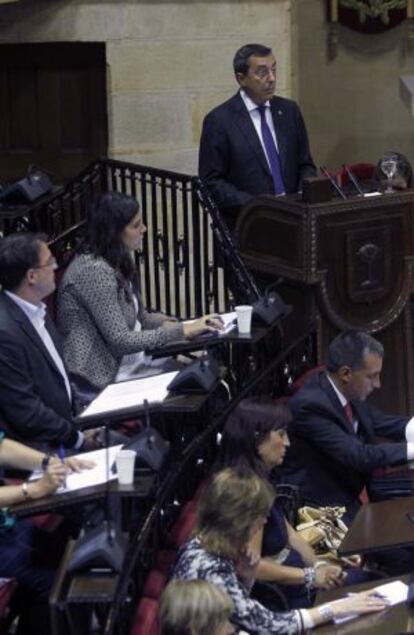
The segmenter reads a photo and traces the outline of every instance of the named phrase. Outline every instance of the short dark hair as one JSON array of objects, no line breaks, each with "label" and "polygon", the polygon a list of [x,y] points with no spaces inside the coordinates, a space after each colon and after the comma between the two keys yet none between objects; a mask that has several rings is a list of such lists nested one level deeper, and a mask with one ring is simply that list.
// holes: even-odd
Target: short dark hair
[{"label": "short dark hair", "polygon": [[86,242],[87,250],[95,256],[104,258],[113,268],[119,270],[126,279],[133,279],[135,274],[132,260],[128,251],[122,243],[121,233],[139,211],[139,204],[135,198],[118,192],[109,192],[102,195],[89,210],[87,217],[87,237]]},{"label": "short dark hair", "polygon": [[231,467],[236,468],[240,467],[252,469],[255,473],[262,477],[266,476],[265,469],[258,452],[258,447],[266,438],[272,430],[286,429],[292,419],[292,415],[287,406],[278,403],[269,397],[262,396],[243,399],[235,408],[227,419],[221,440],[215,471]]},{"label": "short dark hair", "polygon": [[12,291],[17,289],[24,279],[29,269],[39,266],[39,249],[41,241],[46,242],[47,238],[44,234],[29,233],[23,232],[9,235],[0,239],[0,284],[3,290],[8,290]]},{"label": "short dark hair", "polygon": [[251,56],[262,57],[268,56],[272,53],[272,49],[266,46],[259,44],[246,44],[237,50],[233,59],[233,67],[235,74],[240,73],[245,75],[248,71],[249,67],[249,59]]},{"label": "short dark hair", "polygon": [[381,343],[366,332],[354,330],[350,330],[342,333],[335,338],[329,346],[328,351],[326,368],[330,372],[337,372],[342,366],[347,366],[354,370],[361,369],[364,365],[364,356],[368,353],[372,353],[382,357],[384,356],[384,349]]}]

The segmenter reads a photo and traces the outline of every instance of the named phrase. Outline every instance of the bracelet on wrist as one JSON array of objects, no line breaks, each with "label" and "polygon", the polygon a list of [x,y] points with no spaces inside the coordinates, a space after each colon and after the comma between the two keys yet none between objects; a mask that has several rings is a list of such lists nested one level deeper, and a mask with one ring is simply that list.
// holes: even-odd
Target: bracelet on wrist
[{"label": "bracelet on wrist", "polygon": [[49,454],[45,454],[41,462],[41,469],[42,471],[46,471],[49,465],[50,459],[51,461],[51,457]]},{"label": "bracelet on wrist", "polygon": [[324,566],[328,566],[330,563],[328,561],[322,560],[317,560],[313,566],[314,569],[316,570],[321,567]]},{"label": "bracelet on wrist", "polygon": [[25,500],[30,499],[31,499],[31,496],[28,490],[28,486],[27,482],[23,482],[21,485],[21,489],[23,496]]},{"label": "bracelet on wrist", "polygon": [[329,604],[325,604],[318,606],[317,609],[322,619],[327,622],[332,621],[334,618],[334,612],[332,606]]},{"label": "bracelet on wrist", "polygon": [[313,589],[315,588],[316,576],[316,572],[314,567],[307,567],[303,569],[305,581],[304,584],[308,591]]}]

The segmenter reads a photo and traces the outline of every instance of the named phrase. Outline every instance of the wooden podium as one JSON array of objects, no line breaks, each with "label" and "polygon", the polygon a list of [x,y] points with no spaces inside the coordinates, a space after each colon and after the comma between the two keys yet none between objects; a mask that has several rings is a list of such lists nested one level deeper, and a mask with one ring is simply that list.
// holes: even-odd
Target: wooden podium
[{"label": "wooden podium", "polygon": [[283,281],[278,290],[284,300],[294,306],[289,326],[294,336],[300,334],[312,318],[317,321],[318,360],[323,363],[328,342],[340,331],[349,328],[363,329],[369,332],[382,342],[385,348],[385,361],[382,376],[382,389],[374,393],[373,400],[380,406],[390,411],[414,414],[414,364],[412,327],[414,318],[413,280],[414,266],[414,191],[408,191],[365,198],[351,196],[346,200],[336,199],[326,203],[310,205],[300,201],[297,196],[276,197],[268,195],[257,197],[240,212],[236,227],[237,241],[242,256],[263,286],[282,276]]}]

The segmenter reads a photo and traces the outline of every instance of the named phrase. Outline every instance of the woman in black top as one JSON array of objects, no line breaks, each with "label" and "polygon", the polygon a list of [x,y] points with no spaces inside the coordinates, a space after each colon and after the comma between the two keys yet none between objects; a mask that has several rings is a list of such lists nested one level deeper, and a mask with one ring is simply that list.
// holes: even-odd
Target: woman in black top
[{"label": "woman in black top", "polygon": [[[281,588],[291,608],[312,606],[315,595],[314,590],[319,588],[326,589],[346,583],[357,583],[367,578],[358,570],[348,577],[340,567],[319,560],[313,550],[287,520],[282,509],[276,500],[271,509],[267,522],[264,527],[261,553],[262,557],[258,566],[256,578],[259,582],[275,582]],[[265,480],[269,480],[273,468],[282,464],[289,442],[287,427],[293,417],[288,408],[267,397],[257,397],[242,400],[232,413],[226,423],[220,445],[219,454],[215,468],[217,471],[226,467],[248,467]],[[254,590],[263,601],[265,588],[258,584]]]}]

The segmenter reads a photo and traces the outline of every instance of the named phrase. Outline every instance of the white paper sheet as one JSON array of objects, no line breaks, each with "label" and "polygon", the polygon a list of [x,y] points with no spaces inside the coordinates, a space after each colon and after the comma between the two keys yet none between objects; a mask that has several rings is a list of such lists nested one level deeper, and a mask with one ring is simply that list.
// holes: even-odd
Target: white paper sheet
[{"label": "white paper sheet", "polygon": [[[123,446],[121,445],[112,446],[107,449],[106,448],[80,454],[74,457],[83,460],[90,460],[95,462],[95,467],[83,471],[79,473],[73,473],[68,475],[66,479],[66,486],[58,489],[56,494],[60,494],[68,492],[72,492],[87,487],[98,485],[117,478],[117,474],[112,474],[111,467],[117,454]],[[41,477],[42,473],[36,471],[31,476],[29,480],[35,480]],[[108,454],[108,465],[107,462],[107,452]],[[107,469],[109,465],[109,473]]]},{"label": "white paper sheet", "polygon": [[160,402],[164,400],[168,395],[167,387],[177,374],[178,371],[171,372],[129,381],[121,382],[108,385],[91,403],[83,412],[80,416],[80,419],[93,415],[102,414],[122,410],[129,407],[142,405],[146,399],[149,403]]}]

